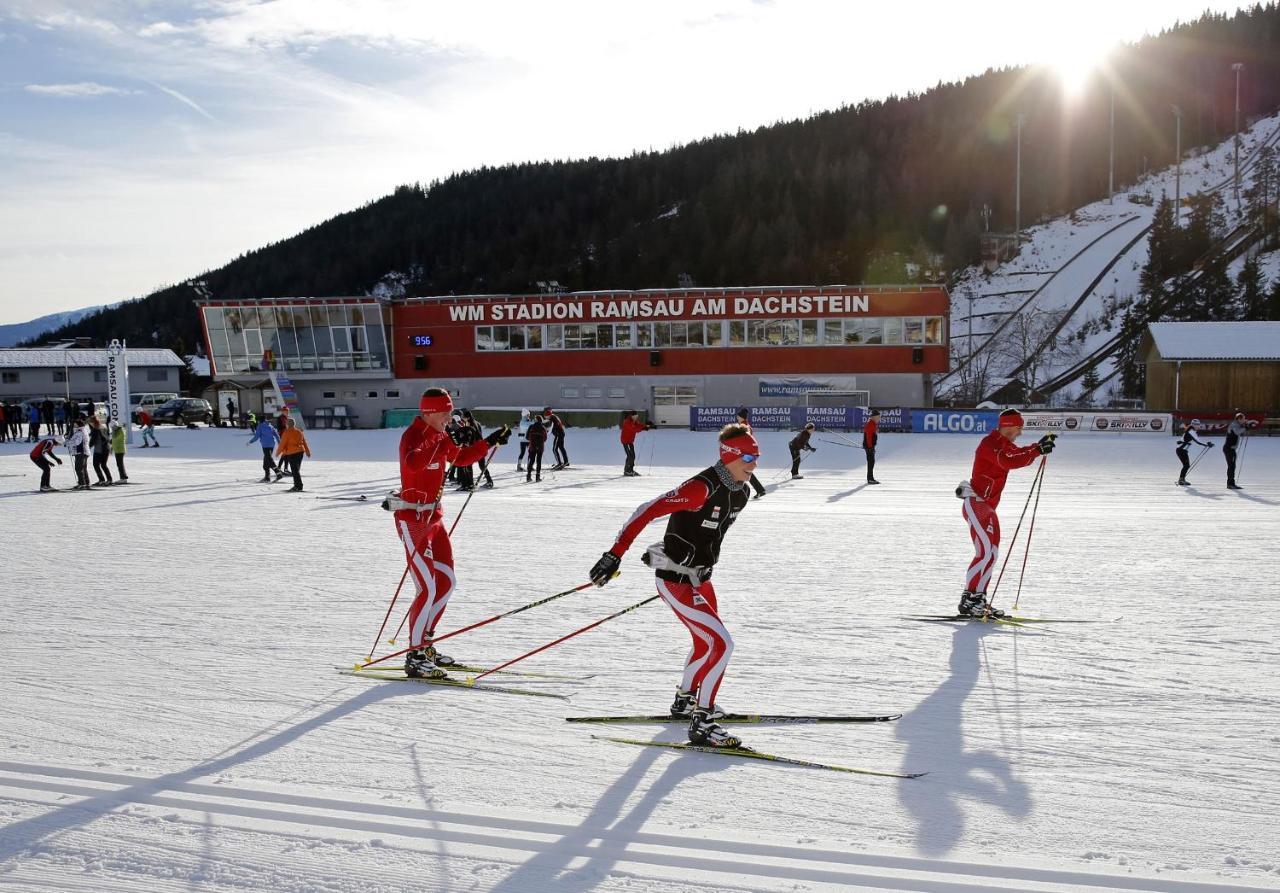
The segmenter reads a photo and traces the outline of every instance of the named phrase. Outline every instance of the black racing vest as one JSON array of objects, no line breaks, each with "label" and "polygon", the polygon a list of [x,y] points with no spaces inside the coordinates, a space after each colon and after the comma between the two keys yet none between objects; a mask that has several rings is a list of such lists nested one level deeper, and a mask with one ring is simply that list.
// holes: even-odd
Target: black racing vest
[{"label": "black racing vest", "polygon": [[[717,563],[724,536],[748,501],[746,485],[733,491],[721,481],[713,465],[689,480],[701,480],[708,488],[709,494],[703,506],[696,511],[681,511],[670,515],[664,537],[663,550],[668,559],[687,567],[697,567],[705,569],[699,574],[699,581],[709,580],[713,567]],[[656,577],[673,582],[690,582],[686,576],[675,571],[657,570]]]}]

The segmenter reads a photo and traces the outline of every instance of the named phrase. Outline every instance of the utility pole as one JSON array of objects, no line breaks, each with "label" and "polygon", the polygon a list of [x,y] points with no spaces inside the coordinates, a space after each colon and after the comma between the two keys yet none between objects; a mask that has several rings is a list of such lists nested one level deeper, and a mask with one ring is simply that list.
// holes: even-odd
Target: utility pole
[{"label": "utility pole", "polygon": [[1019,112],[1016,117],[1017,138],[1016,159],[1015,190],[1015,246],[1020,245],[1020,191],[1021,169],[1021,133],[1025,115]]},{"label": "utility pole", "polygon": [[1181,167],[1181,154],[1180,143],[1182,112],[1178,105],[1171,106],[1176,122],[1176,164],[1175,197],[1175,225],[1180,226],[1180,212],[1181,208],[1180,191]]},{"label": "utility pole", "polygon": [[1239,157],[1240,140],[1239,135],[1240,95],[1240,75],[1244,65],[1238,62],[1233,64],[1232,68],[1236,75],[1235,92],[1235,109],[1233,134],[1234,138],[1234,195],[1238,213],[1240,210],[1240,180]]},{"label": "utility pole", "polygon": [[1115,85],[1112,81],[1110,97],[1110,128],[1109,151],[1109,169],[1108,188],[1109,204],[1114,204],[1114,168],[1115,154],[1114,150],[1115,122]]}]

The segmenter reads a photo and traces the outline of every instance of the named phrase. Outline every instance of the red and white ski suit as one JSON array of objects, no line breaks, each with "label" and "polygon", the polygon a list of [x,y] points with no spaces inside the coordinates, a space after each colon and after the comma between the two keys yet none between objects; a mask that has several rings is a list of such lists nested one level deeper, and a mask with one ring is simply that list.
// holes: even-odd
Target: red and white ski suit
[{"label": "red and white ski suit", "polygon": [[[694,561],[705,570],[696,583],[677,574],[659,571],[655,580],[658,593],[689,631],[692,641],[681,684],[681,690],[695,693],[698,706],[711,709],[734,647],[733,639],[720,618],[715,590],[710,580],[710,569],[718,556],[720,540],[747,500],[744,487],[732,492],[716,478],[711,468],[665,494],[639,507],[623,527],[610,551],[619,556],[623,555],[643,529],[652,521],[664,516],[687,513],[690,520],[683,528],[679,541],[689,547],[684,555],[674,554],[673,530],[670,524],[665,544],[668,558]],[[700,532],[704,538],[700,542],[696,540]]]},{"label": "red and white ski suit", "polygon": [[407,502],[435,505],[424,511],[402,510],[394,512],[397,534],[405,548],[409,571],[414,580],[416,595],[409,611],[410,647],[419,648],[430,640],[456,585],[451,544],[443,519],[442,500],[444,480],[450,463],[461,466],[472,464],[486,455],[491,445],[482,439],[460,449],[447,434],[431,428],[418,416],[402,436],[400,445],[401,499]]},{"label": "red and white ski suit", "polygon": [[998,429],[986,435],[976,448],[970,483],[974,495],[964,497],[962,512],[969,526],[975,550],[975,556],[968,568],[965,579],[965,591],[986,593],[999,551],[1000,533],[999,519],[996,512],[1009,470],[1024,467],[1032,463],[1041,453],[1035,444],[1021,447],[1008,440]]}]

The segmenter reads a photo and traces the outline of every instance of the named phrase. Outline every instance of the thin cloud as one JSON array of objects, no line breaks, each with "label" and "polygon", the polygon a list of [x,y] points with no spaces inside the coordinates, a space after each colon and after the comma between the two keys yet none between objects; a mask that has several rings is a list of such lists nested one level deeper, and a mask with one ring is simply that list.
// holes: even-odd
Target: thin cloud
[{"label": "thin cloud", "polygon": [[198,104],[190,98],[175,90],[153,82],[148,82],[155,88],[188,106],[212,122],[218,120]]},{"label": "thin cloud", "polygon": [[93,82],[77,82],[75,83],[47,84],[28,84],[23,88],[28,92],[43,95],[65,98],[86,98],[110,95],[134,95],[140,91],[114,87]]}]

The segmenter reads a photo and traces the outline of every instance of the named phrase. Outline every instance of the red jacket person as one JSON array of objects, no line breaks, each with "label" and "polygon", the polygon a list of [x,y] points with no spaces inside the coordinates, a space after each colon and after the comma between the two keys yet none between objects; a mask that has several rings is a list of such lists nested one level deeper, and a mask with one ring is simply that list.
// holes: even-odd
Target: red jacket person
[{"label": "red jacket person", "polygon": [[401,437],[400,450],[401,490],[383,503],[383,507],[393,511],[398,535],[405,547],[409,570],[417,592],[409,610],[410,650],[406,657],[405,671],[408,676],[440,678],[446,674],[443,667],[454,662],[436,651],[430,642],[456,584],[450,537],[443,522],[442,499],[444,480],[450,463],[464,467],[484,458],[491,447],[507,442],[511,430],[504,426],[490,433],[488,437],[461,448],[444,432],[453,408],[448,392],[440,388],[427,388],[420,401],[420,413]]},{"label": "red jacket person", "polygon": [[1002,616],[1003,612],[991,607],[986,593],[998,554],[1000,535],[999,519],[996,512],[1009,470],[1030,465],[1035,459],[1052,451],[1056,435],[1048,434],[1032,445],[1021,447],[1014,443],[1023,429],[1023,417],[1017,410],[1007,409],[1000,414],[998,428],[986,435],[976,448],[970,479],[960,483],[955,494],[963,500],[963,515],[969,526],[976,554],[966,573],[964,592],[957,613],[966,616]]},{"label": "red jacket person", "polygon": [[642,560],[654,569],[658,593],[689,631],[693,643],[675,699],[669,711],[674,718],[690,718],[689,740],[696,744],[723,747],[739,747],[741,740],[728,734],[715,720],[724,713],[715,709],[715,698],[733,649],[733,640],[718,615],[717,596],[710,578],[718,559],[723,538],[748,501],[746,485],[759,459],[759,446],[746,425],[727,424],[719,436],[719,461],[663,495],[640,506],[627,521],[612,546],[591,569],[591,580],[601,587],[617,572],[623,554],[647,525],[661,516],[669,516],[663,541],[650,546]]}]

